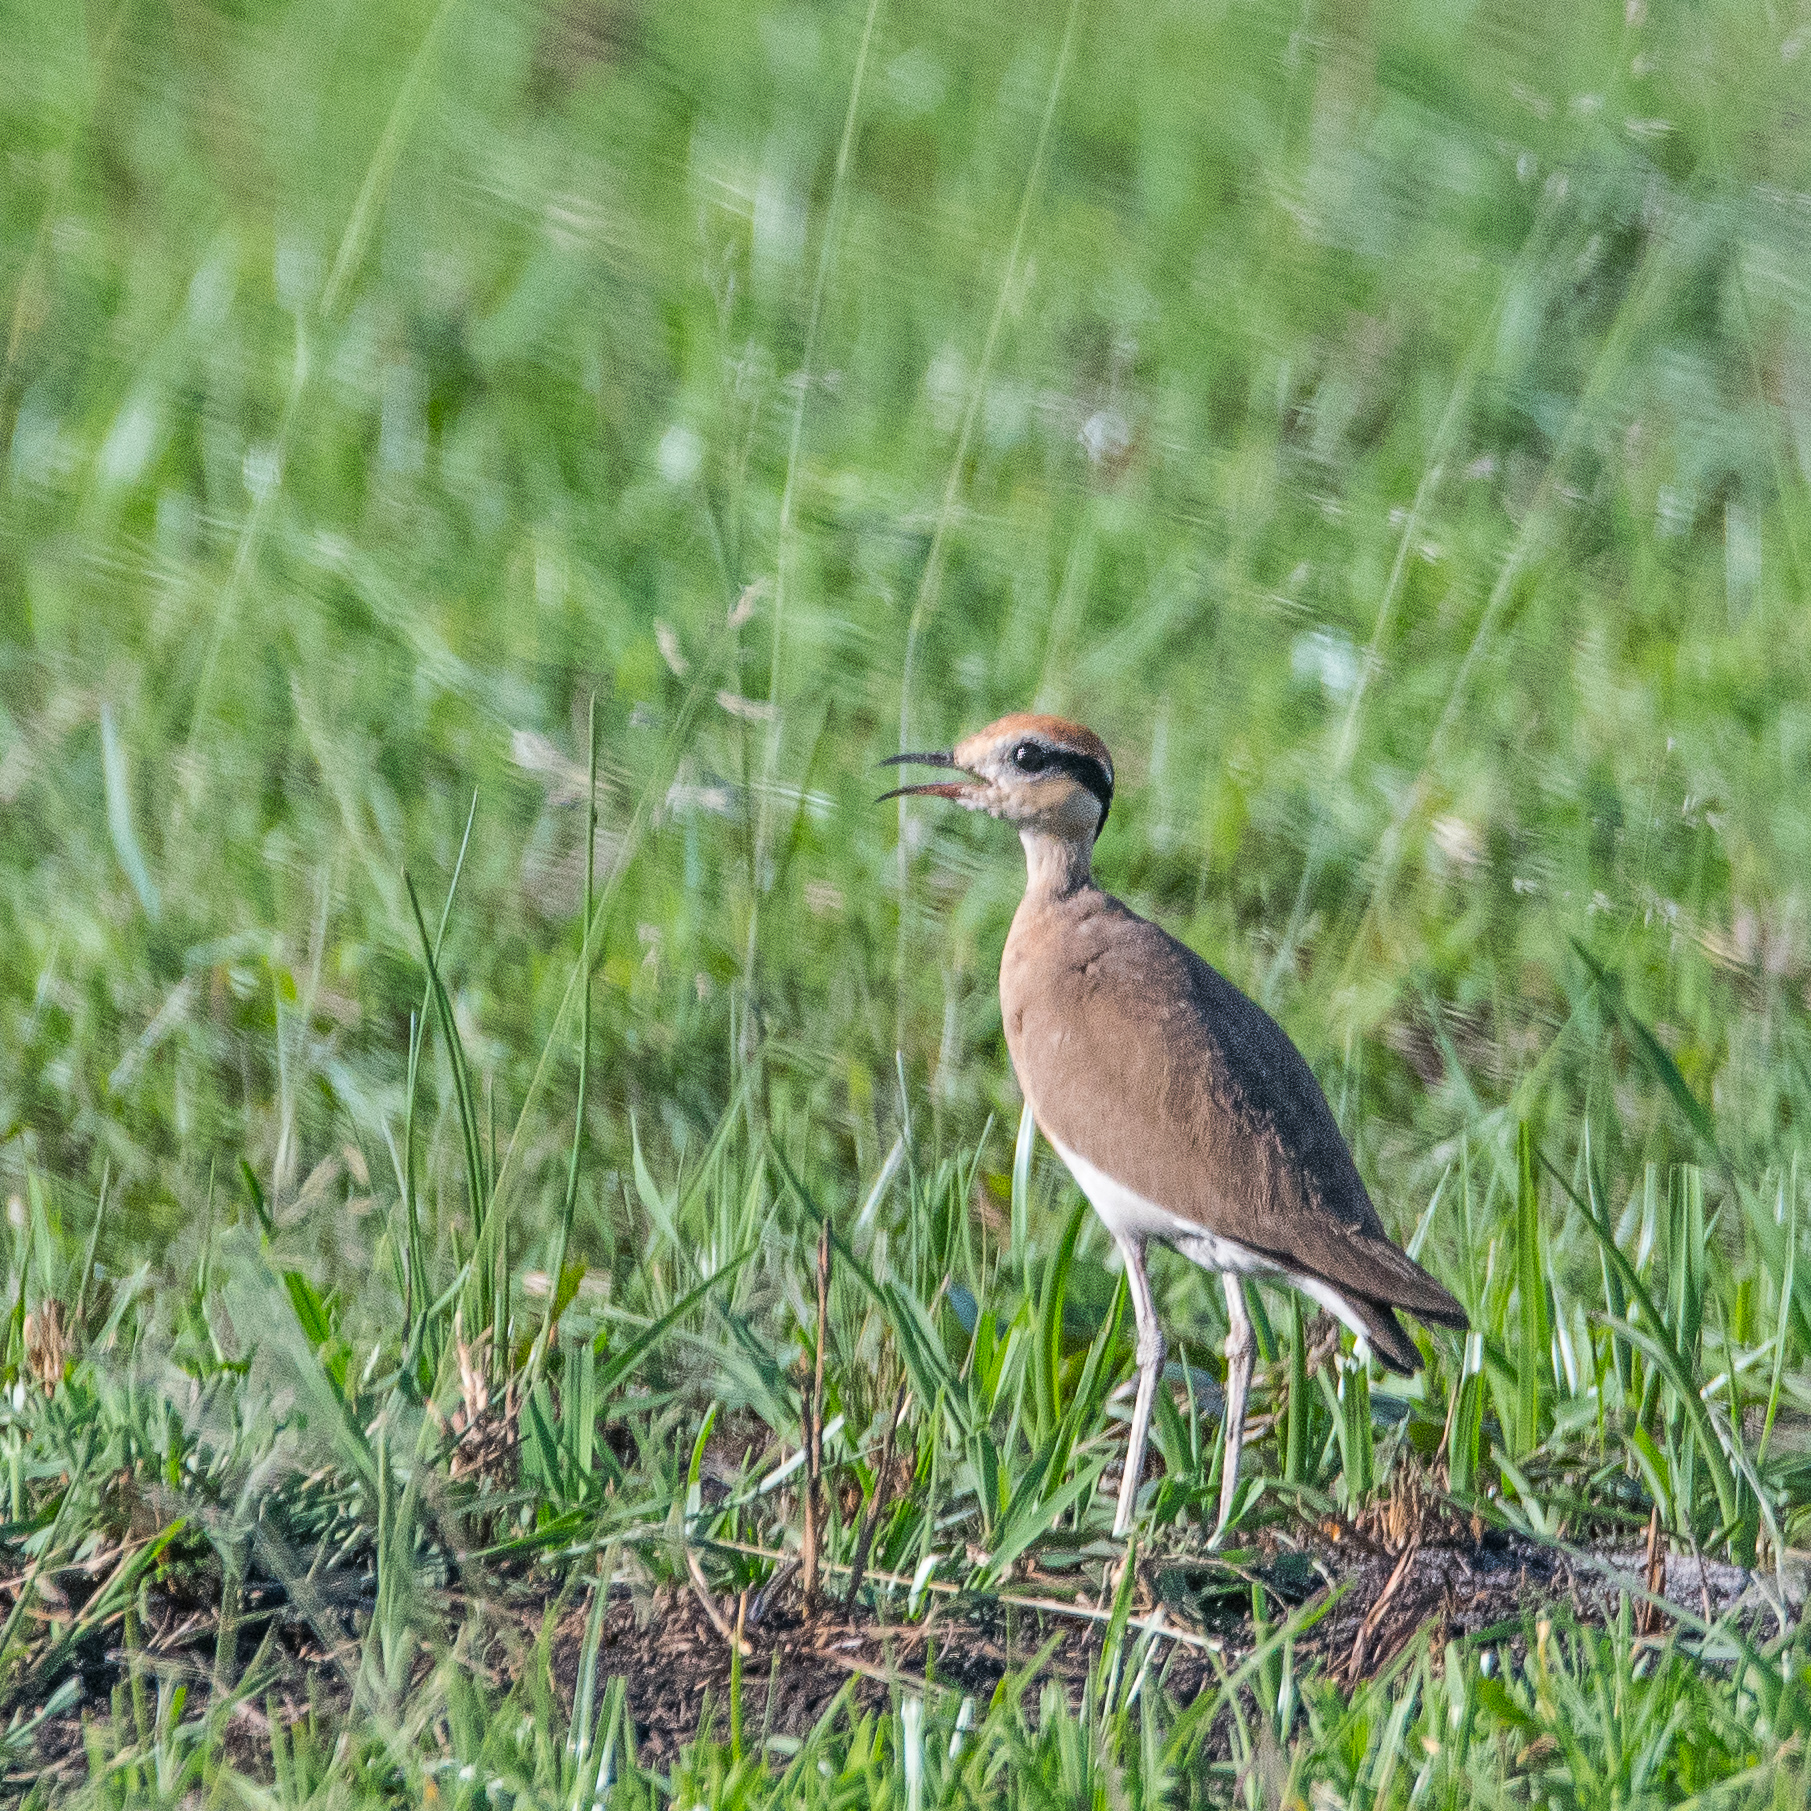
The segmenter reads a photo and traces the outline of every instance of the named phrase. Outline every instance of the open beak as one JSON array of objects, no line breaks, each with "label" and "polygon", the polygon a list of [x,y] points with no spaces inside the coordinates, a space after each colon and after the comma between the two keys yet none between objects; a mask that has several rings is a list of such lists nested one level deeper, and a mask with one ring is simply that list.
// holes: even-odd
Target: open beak
[{"label": "open beak", "polygon": [[[931,782],[899,787],[882,794],[876,803],[903,796],[925,795],[957,800],[964,798],[971,789],[972,779],[965,778],[957,781]],[[880,764],[893,766],[914,764],[945,768],[957,768],[953,753],[939,751],[934,752],[904,753],[885,758]]]}]

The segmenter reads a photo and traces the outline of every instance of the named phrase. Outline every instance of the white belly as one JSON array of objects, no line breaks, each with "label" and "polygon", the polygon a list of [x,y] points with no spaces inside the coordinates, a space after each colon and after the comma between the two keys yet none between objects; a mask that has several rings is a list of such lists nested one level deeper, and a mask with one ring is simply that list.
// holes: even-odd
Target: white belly
[{"label": "white belly", "polygon": [[1350,1305],[1335,1289],[1320,1279],[1290,1272],[1261,1254],[1151,1202],[1053,1139],[1049,1140],[1108,1231],[1124,1249],[1154,1239],[1168,1244],[1193,1262],[1214,1272],[1285,1279],[1343,1322],[1368,1347],[1365,1325]]},{"label": "white belly", "polygon": [[1144,1198],[1052,1138],[1051,1143],[1108,1231],[1119,1241],[1156,1239],[1171,1245],[1205,1269],[1251,1275],[1282,1275],[1271,1261],[1232,1240],[1219,1235]]}]

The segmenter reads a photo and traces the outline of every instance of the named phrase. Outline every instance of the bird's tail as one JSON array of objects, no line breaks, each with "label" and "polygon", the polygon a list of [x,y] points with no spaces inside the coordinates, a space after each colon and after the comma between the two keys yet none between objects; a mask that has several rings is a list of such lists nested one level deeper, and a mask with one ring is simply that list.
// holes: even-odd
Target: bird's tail
[{"label": "bird's tail", "polygon": [[[1349,1302],[1364,1324],[1369,1344],[1386,1367],[1403,1375],[1412,1375],[1423,1366],[1422,1356],[1397,1317],[1395,1305],[1354,1296]],[[1463,1307],[1442,1289],[1447,1303],[1418,1301],[1410,1311],[1419,1318],[1462,1331],[1468,1330],[1469,1323]]]},{"label": "bird's tail", "polygon": [[1421,1354],[1396,1316],[1394,1309],[1387,1304],[1354,1298],[1350,1304],[1364,1324],[1368,1341],[1375,1354],[1387,1368],[1405,1376],[1411,1376],[1422,1368],[1423,1360]]}]

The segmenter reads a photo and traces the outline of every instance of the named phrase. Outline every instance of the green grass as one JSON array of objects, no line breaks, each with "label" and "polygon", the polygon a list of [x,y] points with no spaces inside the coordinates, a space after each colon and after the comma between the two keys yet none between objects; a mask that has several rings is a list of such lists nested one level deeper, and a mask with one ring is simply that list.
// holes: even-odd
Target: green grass
[{"label": "green grass", "polygon": [[[1260,1549],[1430,1478],[1461,1513],[1541,1539],[1638,1549],[1654,1508],[1672,1550],[1795,1574],[1811,1529],[1811,1256],[1801,1149],[1811,1102],[1811,318],[1804,21],[1763,7],[776,6],[8,4],[0,229],[0,1191],[9,1199],[0,1463],[0,1757],[16,1792],[79,1703],[86,1760],[28,1788],[82,1804],[475,1802],[713,1804],[1771,1805],[1803,1802],[1811,1656],[1797,1622],[1531,1613],[1512,1639],[1410,1643],[1380,1678],[1347,1688],[1260,1593],[1193,1704],[1165,1689],[1162,1640],[1115,1625],[1079,1703],[1032,1675],[963,1713],[953,1688],[832,1713],[795,1753],[756,1740],[757,1682],[672,1767],[642,1767],[593,1622],[576,1698],[547,1641],[486,1672],[487,1603],[557,1600],[583,1621],[597,1575],[739,1593],[802,1542],[809,1490],[755,1485],[821,1429],[820,1558],[995,1593],[1032,1557],[1074,1552],[1098,1593],[1131,1342],[1104,1238],[1047,1151],[1024,1141],[993,986],[1021,863],[999,825],[873,803],[876,761],[1029,704],[1083,715],[1114,747],[1121,784],[1098,869],[1276,1012],[1315,1064],[1387,1221],[1469,1305],[1477,1338],[1433,1337],[1417,1384],[1308,1368],[1301,1317],[1270,1293],[1240,1529]],[[1160,1401],[1142,1550],[1197,1546],[1217,1490],[1218,1424],[1187,1390]],[[275,1688],[262,1608],[281,1591],[338,1657],[311,1721],[249,1751],[231,1707]],[[1166,1260],[1157,1279],[1176,1354],[1208,1369],[1225,1324],[1213,1281]],[[521,1434],[519,1476],[499,1492],[448,1450],[481,1382]],[[159,1660],[146,1618],[175,1601],[205,1618],[211,1666]],[[756,1454],[723,1501],[703,1489],[706,1429],[735,1426]]]}]

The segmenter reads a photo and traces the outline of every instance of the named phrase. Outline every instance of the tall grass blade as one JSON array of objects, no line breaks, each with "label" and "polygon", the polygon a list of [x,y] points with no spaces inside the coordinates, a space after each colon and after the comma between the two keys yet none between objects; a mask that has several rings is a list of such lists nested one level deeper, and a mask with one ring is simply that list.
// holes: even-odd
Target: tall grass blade
[{"label": "tall grass blade", "polygon": [[1025,1276],[1029,1249],[1030,1198],[1037,1123],[1028,1100],[1023,1107],[1015,1144],[1011,1183],[1011,1252],[1013,1271],[1020,1277]]},{"label": "tall grass blade", "polygon": [[[587,738],[588,749],[584,886],[580,961],[583,971],[579,1037],[577,1095],[572,1138],[546,1313],[537,1346],[537,1361],[544,1362],[551,1344],[560,1309],[566,1263],[577,1200],[587,1104],[593,991],[586,951],[592,922],[596,852],[598,742],[595,692],[588,701]],[[493,1122],[493,1173],[495,1143]]]},{"label": "tall grass blade", "polygon": [[619,1349],[614,1347],[608,1326],[596,1335],[595,1352],[605,1361],[594,1382],[595,1397],[602,1404],[672,1329],[717,1289],[735,1276],[755,1253],[752,1247],[730,1261],[686,1294],[667,1312]]},{"label": "tall grass blade", "polygon": [[1719,1165],[1727,1168],[1718,1142],[1714,1121],[1709,1111],[1689,1088],[1676,1062],[1648,1026],[1629,1007],[1622,978],[1599,962],[1577,937],[1568,940],[1630,1040],[1640,1062],[1676,1104],[1687,1123]]},{"label": "tall grass blade", "polygon": [[1088,1211],[1086,1200],[1078,1200],[1069,1218],[1057,1250],[1045,1266],[1038,1301],[1037,1339],[1034,1351],[1038,1428],[1043,1436],[1056,1429],[1062,1414],[1063,1325],[1068,1281],[1080,1233]]},{"label": "tall grass blade", "polygon": [[1533,1451],[1541,1439],[1544,1386],[1551,1373],[1552,1325],[1547,1262],[1540,1217],[1532,1130],[1525,1120],[1517,1127],[1516,1266],[1519,1334],[1516,1359],[1518,1379],[1515,1454],[1519,1457]]},{"label": "tall grass blade", "polygon": [[1283,1440],[1283,1476],[1286,1483],[1298,1486],[1308,1480],[1308,1445],[1309,1411],[1304,1317],[1299,1293],[1290,1291],[1290,1341],[1288,1389]]}]

